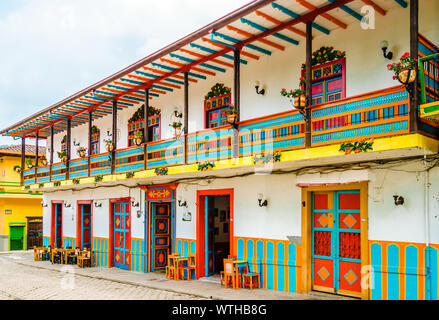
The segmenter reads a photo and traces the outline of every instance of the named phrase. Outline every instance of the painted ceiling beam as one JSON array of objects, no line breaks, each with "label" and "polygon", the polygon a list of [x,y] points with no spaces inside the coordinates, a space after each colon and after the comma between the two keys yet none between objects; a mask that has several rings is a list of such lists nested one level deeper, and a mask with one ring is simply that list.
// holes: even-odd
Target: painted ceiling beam
[{"label": "painted ceiling beam", "polygon": [[[181,48],[180,47],[179,51],[196,57],[199,58],[204,58],[205,56],[196,52],[187,49]],[[211,59],[210,61],[224,66],[233,68],[234,67],[233,64],[228,63],[224,61],[217,59]]]},{"label": "painted ceiling beam", "polygon": [[[348,25],[328,13],[323,13],[321,16],[327,20],[344,29],[346,29]],[[310,10],[314,10],[318,8],[316,7],[307,1],[305,0],[296,0],[297,2],[306,8]]]},{"label": "painted ceiling beam", "polygon": [[[179,89],[182,87],[180,86],[160,81],[156,83],[158,83],[161,85],[172,88]],[[127,79],[123,78],[119,79],[128,82],[139,84],[139,82],[137,81]],[[136,78],[137,76],[129,74],[127,76],[130,78]],[[137,92],[140,94],[144,94],[144,92],[142,91]],[[147,80],[152,80],[157,79],[159,78],[155,78],[153,79],[149,79]]]},{"label": "painted ceiling beam", "polygon": [[[264,19],[277,25],[283,24],[282,23],[282,22],[260,11],[256,10],[255,13],[258,16],[264,18]],[[305,32],[301,30],[291,26],[287,26],[285,29],[294,33],[296,33],[296,34],[306,38],[306,34]]]},{"label": "painted ceiling beam", "polygon": [[[248,44],[244,46],[246,47],[267,55],[271,55],[273,53],[270,51],[255,45],[251,44]],[[218,36],[226,40],[236,44],[240,42],[240,40],[218,32],[214,32],[213,35]]]},{"label": "painted ceiling beam", "polygon": [[[121,87],[113,85],[108,85],[108,87],[111,87],[115,89],[107,88],[102,88],[109,92],[108,94],[113,96],[115,97],[121,95],[119,94],[124,94],[120,96],[126,96],[124,93],[130,88]],[[137,94],[132,93],[129,95],[133,98],[140,99],[139,101],[142,101],[141,95],[137,95]]]},{"label": "painted ceiling beam", "polygon": [[[161,70],[157,70],[157,69],[144,66],[143,69],[146,70],[157,73],[157,74],[164,75],[166,74],[166,72]],[[179,75],[175,75],[172,77],[179,79],[184,80],[184,76]],[[197,83],[199,81],[190,77],[188,77],[188,80],[191,82]],[[161,92],[164,94],[165,94],[165,92]]]},{"label": "painted ceiling beam", "polygon": [[[241,22],[250,26],[260,31],[265,31],[269,30],[269,29],[251,21],[247,19],[243,18],[240,19]],[[270,35],[273,36],[277,38],[293,44],[298,45],[299,43],[300,42],[296,40],[282,34],[278,33],[274,33]]]},{"label": "painted ceiling beam", "polygon": [[[183,68],[188,65],[184,64],[171,60],[164,58],[160,58],[161,63],[162,62],[166,62],[173,65],[177,66],[181,68]],[[208,75],[215,76],[216,76],[216,73],[212,72],[208,70],[203,69],[196,67],[192,67],[191,69],[195,71],[203,73]]]},{"label": "painted ceiling beam", "polygon": [[[151,65],[170,71],[174,71],[178,69],[169,66],[153,62],[152,61]],[[188,75],[201,79],[207,79],[207,77],[206,76],[197,74],[192,72],[188,72]],[[162,75],[166,75],[166,72],[165,74]]]},{"label": "painted ceiling beam", "polygon": [[383,16],[387,15],[386,14],[386,10],[385,10],[381,7],[371,0],[362,0],[362,2],[373,7],[375,10],[376,11]]},{"label": "painted ceiling beam", "polygon": [[[144,72],[136,70],[135,73],[140,74],[147,77],[155,79],[159,77],[160,76],[149,73]],[[184,85],[184,82],[182,81],[167,78],[163,80],[166,81],[176,83],[182,85]]]},{"label": "painted ceiling beam", "polygon": [[[119,80],[126,82],[139,85],[141,82],[130,79],[122,78]],[[168,88],[168,84],[160,82],[161,85],[162,83],[162,87],[167,89],[163,89],[170,92],[173,92],[173,89],[169,87]],[[140,90],[136,90],[136,92],[140,94],[144,94],[145,93]],[[133,75],[128,75],[128,77],[133,78],[137,77]],[[128,86],[125,82],[124,85],[126,85]],[[120,84],[120,82],[116,83],[119,84]]]},{"label": "painted ceiling beam", "polygon": [[[129,83],[114,82],[118,85],[121,86],[125,89],[123,90],[129,90],[145,82],[146,81],[142,79],[146,79],[147,82],[151,79],[145,78],[143,78],[139,76],[129,75],[129,76],[137,79],[141,79],[144,81],[142,82],[133,80],[125,79],[124,80],[124,81]],[[132,93],[129,95],[127,95],[128,98],[130,95],[135,97],[141,99],[141,101],[144,101],[144,94],[145,93],[140,90],[136,91],[137,95]],[[159,95],[155,93],[150,93],[150,98],[153,97],[159,97]],[[168,90],[174,90],[172,89],[168,88],[170,89]]]},{"label": "painted ceiling beam", "polygon": [[[213,54],[217,52],[219,51],[217,51],[212,49],[204,46],[199,45],[195,43],[190,43],[190,45],[191,47],[199,49],[199,50],[207,52]],[[234,59],[235,58],[231,55],[227,54],[220,55],[225,58],[233,61]],[[240,59],[240,62],[243,64],[247,64],[247,61],[242,59]]]},{"label": "painted ceiling beam", "polygon": [[[203,63],[199,65],[216,71],[223,72],[223,73],[227,71],[223,68],[218,67],[210,64],[204,63]],[[197,60],[195,60],[179,55],[172,53],[169,54],[169,55],[174,58],[176,58],[186,62],[192,63]]]},{"label": "painted ceiling beam", "polygon": [[[95,104],[96,103],[91,103],[83,100],[83,98],[80,98],[80,99],[73,101],[77,103],[82,103],[89,106],[94,106]],[[124,103],[125,102],[121,102],[119,103],[118,101],[118,105],[122,105],[122,104],[126,106],[132,106],[132,104]],[[122,107],[118,107],[117,106],[118,110],[122,110]]]},{"label": "painted ceiling beam", "polygon": [[[355,18],[360,21],[362,21],[363,16],[355,11],[346,5],[342,5],[341,4],[340,9],[344,11]],[[328,0],[329,2],[334,3],[338,0]]]},{"label": "painted ceiling beam", "polygon": [[[231,46],[226,44],[221,44],[217,42],[215,42],[209,39],[203,37],[201,40],[210,44],[214,46],[219,47],[223,49],[228,48],[232,47]],[[255,55],[245,51],[241,50],[240,53],[243,57],[244,56],[251,58],[255,60],[259,60],[259,56]]]},{"label": "painted ceiling beam", "polygon": [[[273,2],[272,5],[273,8],[277,9],[283,13],[295,19],[300,17],[302,16],[278,4]],[[328,35],[330,34],[330,30],[314,22],[312,24],[313,28],[322,32]]]},{"label": "painted ceiling beam", "polygon": [[[95,93],[97,92],[95,90],[94,96],[89,96],[91,97],[85,96],[91,99],[97,100],[100,101],[104,101],[110,98],[113,98],[110,96],[99,93]],[[129,99],[123,98],[118,99],[121,101],[130,103],[131,101]]]},{"label": "painted ceiling beam", "polygon": [[395,2],[397,2],[401,7],[406,8],[408,7],[408,5],[406,1],[404,0],[395,0]]},{"label": "painted ceiling beam", "polygon": [[[277,49],[284,51],[285,49],[285,47],[274,42],[266,39],[264,38],[263,38],[256,40],[258,41],[265,44]],[[253,36],[254,35],[250,33],[241,29],[231,26],[227,26],[226,28],[231,31],[236,32],[236,33],[244,36],[249,37]]]}]

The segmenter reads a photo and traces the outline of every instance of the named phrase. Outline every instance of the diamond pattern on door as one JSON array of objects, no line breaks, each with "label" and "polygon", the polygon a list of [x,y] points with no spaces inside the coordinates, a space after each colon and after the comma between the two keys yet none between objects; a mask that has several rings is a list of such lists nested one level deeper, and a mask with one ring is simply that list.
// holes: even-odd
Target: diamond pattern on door
[{"label": "diamond pattern on door", "polygon": [[114,236],[114,241],[113,245],[114,251],[114,266],[123,269],[130,270],[130,253],[131,242],[129,222],[129,202],[122,202],[118,203],[113,203],[113,214],[114,224],[113,228]]}]

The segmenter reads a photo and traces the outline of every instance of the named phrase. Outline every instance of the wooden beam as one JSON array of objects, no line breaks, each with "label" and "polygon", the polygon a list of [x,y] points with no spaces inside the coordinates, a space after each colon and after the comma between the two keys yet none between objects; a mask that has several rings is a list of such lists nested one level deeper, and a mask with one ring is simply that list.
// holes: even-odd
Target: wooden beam
[{"label": "wooden beam", "polygon": [[183,114],[184,120],[184,132],[183,130],[184,138],[184,163],[187,164],[187,148],[188,130],[188,126],[189,120],[188,122],[189,112],[189,87],[188,76],[188,72],[185,72],[184,75],[184,110]]},{"label": "wooden beam", "polygon": [[386,10],[385,10],[381,7],[371,0],[362,0],[362,2],[373,7],[375,11],[384,16],[386,15]]},{"label": "wooden beam", "polygon": [[67,125],[66,144],[67,155],[66,170],[66,180],[68,180],[70,176],[69,170],[70,168],[71,150],[71,120],[69,117],[67,120]]},{"label": "wooden beam", "polygon": [[[158,70],[154,68],[147,67],[143,67],[144,70],[146,70],[157,73],[158,74],[162,75],[166,74],[166,72],[161,70]],[[177,79],[184,80],[184,76],[178,75],[174,75],[173,77]],[[198,81],[198,80],[190,78],[189,77],[189,81],[192,82],[197,83]]]},{"label": "wooden beam", "polygon": [[21,170],[20,174],[21,180],[21,185],[25,184],[24,183],[24,172],[23,174],[25,167],[25,142],[26,138],[24,137],[22,137],[21,154]]},{"label": "wooden beam", "polygon": [[150,88],[145,88],[145,92],[144,115],[144,170],[148,169],[147,168],[147,147],[149,140],[149,132],[148,128],[149,116],[149,94]]},{"label": "wooden beam", "polygon": [[[223,49],[227,48],[227,46],[220,44],[209,39],[203,37],[202,40],[203,41],[208,43],[212,45]],[[259,60],[259,56],[243,51],[242,50],[240,54],[241,54],[244,56],[257,60]]]},{"label": "wooden beam", "polygon": [[[419,55],[418,51],[419,41],[419,0],[410,0],[410,55],[412,59],[418,59]],[[410,108],[409,127],[410,133],[414,133],[418,131],[418,108],[419,104],[418,93],[418,86],[419,72],[417,72],[417,77],[415,81],[411,84],[413,90],[410,96]]]},{"label": "wooden beam", "polygon": [[88,123],[88,176],[90,176],[90,172],[91,168],[90,167],[91,163],[90,159],[92,148],[92,126],[93,118],[92,111],[90,111],[88,115],[89,116]]},{"label": "wooden beam", "polygon": [[[36,152],[35,161],[35,170],[37,170],[39,162],[39,149],[38,151],[39,145],[39,131],[37,131],[36,134],[35,143],[36,141],[36,150],[35,154]],[[35,176],[37,177],[37,172],[35,172],[36,174]],[[36,180],[35,182],[37,182]]]},{"label": "wooden beam", "polygon": [[[182,48],[178,51],[189,54],[198,58],[204,58],[205,56],[201,54],[185,49]],[[212,59],[209,61],[228,67],[233,67],[233,64],[228,63],[218,59]]]},{"label": "wooden beam", "polygon": [[[268,21],[278,25],[282,24],[282,22],[260,11],[256,10],[255,13],[256,15],[261,17],[267,20]],[[299,29],[292,27],[286,27],[286,29],[303,37],[306,37],[306,33],[302,31]]]},{"label": "wooden beam", "polygon": [[[265,38],[261,38],[256,41],[258,41],[265,44],[280,50],[284,51],[285,49],[285,47],[274,42],[266,39]],[[227,26],[227,29],[235,32],[239,34],[244,36],[249,37],[253,36],[253,34],[232,26]]]},{"label": "wooden beam", "polygon": [[306,92],[306,105],[305,110],[306,114],[305,133],[305,148],[311,148],[311,118],[310,120],[311,115],[312,95],[312,21],[306,21],[306,31],[307,35],[306,42],[306,51],[305,76],[306,84],[305,88]]},{"label": "wooden beam", "polygon": [[115,170],[116,160],[115,158],[117,146],[117,100],[113,100],[112,119],[112,136],[113,150],[111,153],[111,173],[114,174]]},{"label": "wooden beam", "polygon": [[240,49],[238,48],[234,50],[234,96],[234,105],[237,112],[237,116],[236,123],[233,127],[233,144],[232,148],[233,158],[239,158],[239,128],[237,124],[240,120],[240,64],[241,66],[240,59]]},{"label": "wooden beam", "polygon": [[[347,27],[347,24],[344,23],[338,19],[334,17],[328,13],[322,13],[321,16],[329,21],[344,29],[348,28]],[[306,8],[310,10],[314,10],[318,8],[305,0],[296,0],[297,2]]]},{"label": "wooden beam", "polygon": [[[164,58],[160,58],[160,61],[169,63],[170,64],[183,68],[191,64],[186,65],[175,61]],[[213,76],[216,76],[216,73],[212,72],[208,70],[203,69],[196,67],[191,67],[190,69],[198,72]]]}]

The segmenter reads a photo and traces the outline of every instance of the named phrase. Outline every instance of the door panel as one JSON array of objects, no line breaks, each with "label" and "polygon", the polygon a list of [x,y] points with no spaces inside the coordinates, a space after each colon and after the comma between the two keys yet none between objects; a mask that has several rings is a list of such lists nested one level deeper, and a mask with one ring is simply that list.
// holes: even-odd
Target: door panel
[{"label": "door panel", "polygon": [[122,202],[113,204],[114,222],[114,265],[119,268],[128,270],[130,266],[130,225],[129,202]]},{"label": "door panel", "polygon": [[317,192],[312,194],[312,279],[313,288],[316,290],[354,295],[361,292],[361,247],[360,218],[360,193],[356,190],[351,191]]},{"label": "door panel", "polygon": [[55,248],[62,248],[62,204],[57,204],[59,203],[55,204]]},{"label": "door panel", "polygon": [[207,248],[206,253],[205,264],[206,276],[212,275],[215,271],[215,241],[214,234],[215,230],[214,223],[214,214],[215,210],[214,205],[214,196],[206,196],[206,200],[205,206],[206,210],[205,225],[205,238],[206,236],[205,243]]},{"label": "door panel", "polygon": [[91,205],[89,204],[82,204],[81,207],[81,241],[81,250],[85,247],[89,249],[91,248]]},{"label": "door panel", "polygon": [[171,236],[172,233],[171,228],[171,202],[157,202],[152,204],[152,241],[152,268],[151,266],[152,271],[164,270],[167,264],[168,258],[169,253],[172,251],[171,246],[172,241]]}]

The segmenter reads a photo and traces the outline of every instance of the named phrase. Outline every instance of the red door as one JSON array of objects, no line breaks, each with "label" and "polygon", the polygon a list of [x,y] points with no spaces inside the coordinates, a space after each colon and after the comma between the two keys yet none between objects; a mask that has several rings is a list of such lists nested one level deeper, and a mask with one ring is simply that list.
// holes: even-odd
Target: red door
[{"label": "red door", "polygon": [[114,266],[123,269],[129,270],[130,266],[130,221],[129,202],[119,202],[113,203],[114,225]]},{"label": "red door", "polygon": [[360,193],[357,189],[350,191],[318,192],[313,193],[312,199],[312,282],[314,290],[351,295],[358,295],[361,291],[361,247],[360,218]]}]

